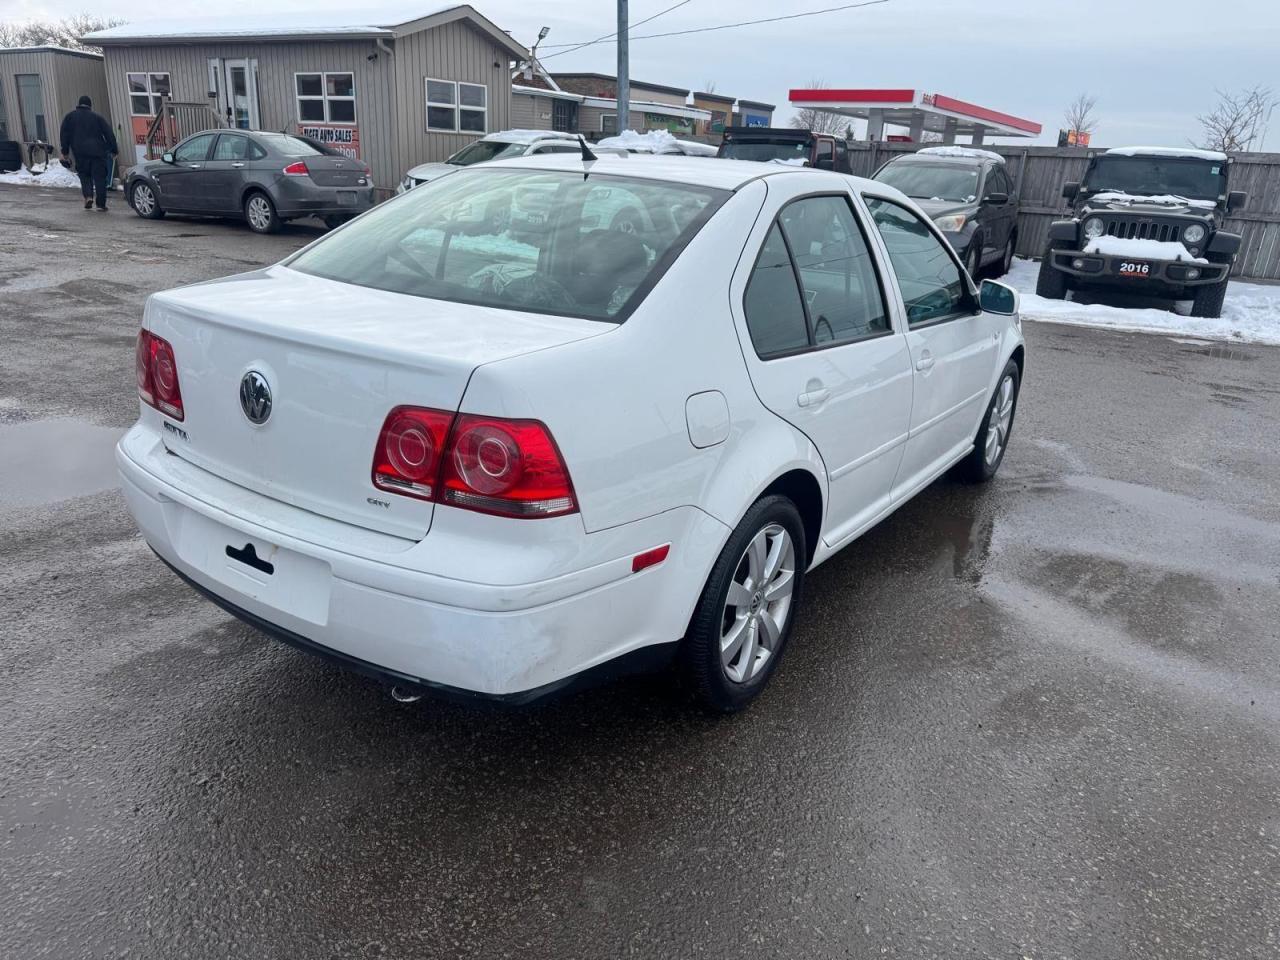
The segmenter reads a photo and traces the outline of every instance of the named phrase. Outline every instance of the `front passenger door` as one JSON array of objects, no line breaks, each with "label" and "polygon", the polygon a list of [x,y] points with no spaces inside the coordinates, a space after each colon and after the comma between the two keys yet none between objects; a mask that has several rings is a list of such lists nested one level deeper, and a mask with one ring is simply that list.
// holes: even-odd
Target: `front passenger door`
[{"label": "front passenger door", "polygon": [[239,214],[241,205],[239,199],[244,181],[244,171],[250,156],[250,139],[244,135],[237,133],[221,133],[218,138],[211,157],[207,162],[203,174],[196,177],[197,195],[195,199],[201,204],[201,209],[210,213]]},{"label": "front passenger door", "polygon": [[203,133],[195,135],[180,143],[173,150],[173,163],[163,164],[154,172],[154,178],[159,188],[161,205],[166,209],[175,212],[199,212],[197,178],[203,174],[205,163],[216,137],[216,133]]},{"label": "front passenger door", "polygon": [[964,272],[948,243],[913,211],[895,201],[871,195],[863,195],[893,268],[908,325],[907,340],[914,370],[915,386],[909,437],[893,493],[895,499],[910,496],[970,450],[995,375],[999,349],[999,321],[982,313]]}]

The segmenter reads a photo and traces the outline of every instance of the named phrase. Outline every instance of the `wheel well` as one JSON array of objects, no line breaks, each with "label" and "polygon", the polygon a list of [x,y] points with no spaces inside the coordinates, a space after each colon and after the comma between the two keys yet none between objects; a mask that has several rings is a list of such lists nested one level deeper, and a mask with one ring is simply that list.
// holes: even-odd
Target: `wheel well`
[{"label": "wheel well", "polygon": [[1020,345],[1015,348],[1012,354],[1011,358],[1018,368],[1019,377],[1018,378],[1020,384],[1023,378],[1025,354],[1024,347]]},{"label": "wheel well", "polygon": [[772,495],[785,496],[795,504],[801,515],[804,524],[807,553],[807,563],[812,561],[821,532],[823,505],[821,489],[817,480],[812,474],[804,470],[797,469],[784,474],[775,480],[762,492],[761,498]]}]

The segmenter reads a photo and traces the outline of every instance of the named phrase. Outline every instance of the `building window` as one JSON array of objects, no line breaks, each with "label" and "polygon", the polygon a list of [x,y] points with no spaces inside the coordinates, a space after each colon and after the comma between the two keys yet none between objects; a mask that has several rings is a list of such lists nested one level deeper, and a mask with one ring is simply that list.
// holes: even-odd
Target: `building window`
[{"label": "building window", "polygon": [[617,118],[616,114],[602,114],[600,118],[600,129],[602,133],[611,134],[617,134]]},{"label": "building window", "polygon": [[552,101],[552,130],[571,133],[577,126],[577,103],[557,99]]},{"label": "building window", "polygon": [[164,98],[171,96],[170,73],[126,73],[129,93],[131,114],[135,116],[154,116],[159,115]]},{"label": "building window", "polygon": [[351,72],[320,73],[295,73],[295,89],[299,122],[355,124],[356,119],[354,76]]},{"label": "building window", "polygon": [[487,87],[480,84],[426,78],[426,126],[429,131],[475,133],[484,134],[487,130]]}]

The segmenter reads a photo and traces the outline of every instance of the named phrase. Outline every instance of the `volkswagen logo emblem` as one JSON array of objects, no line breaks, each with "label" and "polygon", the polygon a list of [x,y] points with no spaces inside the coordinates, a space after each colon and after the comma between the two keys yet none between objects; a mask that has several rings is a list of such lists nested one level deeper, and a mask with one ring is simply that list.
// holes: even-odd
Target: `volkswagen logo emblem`
[{"label": "volkswagen logo emblem", "polygon": [[267,421],[272,412],[272,396],[269,384],[264,376],[256,370],[249,370],[241,379],[239,392],[240,404],[245,415],[252,423],[261,425]]}]

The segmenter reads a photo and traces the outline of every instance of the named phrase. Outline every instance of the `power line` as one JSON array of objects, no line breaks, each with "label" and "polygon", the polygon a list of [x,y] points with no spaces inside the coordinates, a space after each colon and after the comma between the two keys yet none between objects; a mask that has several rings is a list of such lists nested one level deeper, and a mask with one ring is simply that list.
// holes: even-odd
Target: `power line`
[{"label": "power line", "polygon": [[[618,35],[616,31],[590,41],[574,44],[551,44],[543,46],[550,48],[567,48],[540,58],[540,60],[548,59],[612,39]],[[631,25],[632,27],[639,26],[687,4],[692,0],[679,0],[681,1]]]},{"label": "power line", "polygon": [[[694,34],[790,20],[882,4],[890,2],[890,0],[863,0],[863,2],[851,3],[829,8],[767,18],[654,34],[628,37],[630,40],[649,39]],[[564,50],[541,59],[546,59],[606,40],[616,36],[616,33],[603,38],[578,45],[569,50]]]}]

